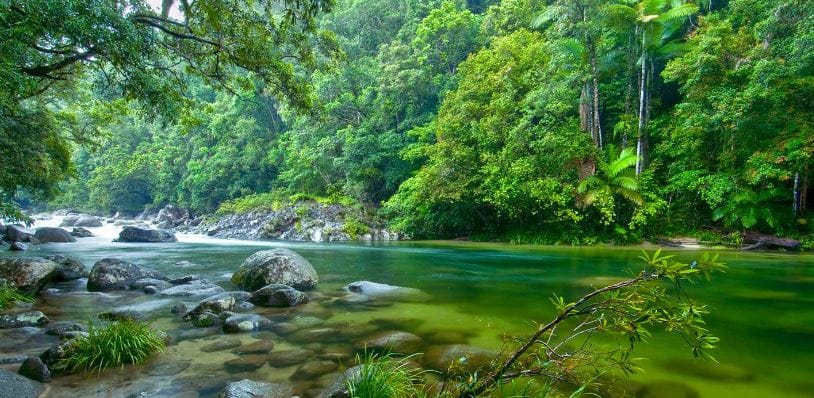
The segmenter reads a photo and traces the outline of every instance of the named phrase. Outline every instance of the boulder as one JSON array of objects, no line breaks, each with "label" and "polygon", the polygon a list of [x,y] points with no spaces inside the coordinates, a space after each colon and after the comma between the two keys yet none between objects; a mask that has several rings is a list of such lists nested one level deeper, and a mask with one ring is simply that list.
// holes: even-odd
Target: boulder
[{"label": "boulder", "polygon": [[411,333],[399,331],[389,332],[381,333],[370,338],[363,340],[356,345],[358,349],[364,351],[371,351],[385,353],[410,354],[417,353],[423,344],[423,340],[418,336]]},{"label": "boulder", "polygon": [[293,390],[288,386],[281,384],[275,384],[263,382],[258,382],[246,379],[235,382],[229,383],[224,390],[219,396],[220,398],[290,398],[294,396]]},{"label": "boulder", "polygon": [[178,240],[173,233],[165,230],[159,230],[134,226],[125,226],[120,233],[117,242],[144,243],[158,243],[175,242]]},{"label": "boulder", "polygon": [[191,321],[199,318],[197,317],[206,312],[210,312],[214,314],[219,314],[225,311],[232,311],[236,303],[235,298],[227,293],[220,293],[202,300],[198,304],[197,306],[184,316],[184,320]]},{"label": "boulder", "polygon": [[18,374],[39,382],[46,383],[51,381],[51,373],[47,365],[44,364],[39,357],[33,356],[29,356],[22,364],[18,370]]},{"label": "boulder", "polygon": [[20,242],[12,242],[9,247],[9,251],[24,251],[28,250],[28,245],[24,243]]},{"label": "boulder", "polygon": [[290,307],[306,303],[310,300],[307,295],[287,285],[275,284],[270,284],[254,292],[251,297],[250,302],[256,305],[274,307]]},{"label": "boulder", "polygon": [[75,227],[86,227],[84,228],[93,227],[99,227],[104,226],[102,222],[98,217],[92,216],[84,216],[78,218],[72,226]]},{"label": "boulder", "polygon": [[54,322],[49,324],[45,331],[46,334],[55,336],[59,337],[63,337],[67,336],[70,332],[87,332],[88,330],[87,326],[79,323],[63,321],[58,322]]},{"label": "boulder", "polygon": [[33,258],[0,258],[0,279],[4,279],[9,284],[25,294],[34,294],[40,291],[44,287],[46,283],[55,278],[60,267],[60,265],[50,260],[43,258],[35,257]]},{"label": "boulder", "polygon": [[74,227],[70,233],[73,237],[80,238],[84,238],[91,237],[94,235],[90,231],[84,228],[80,227]]},{"label": "boulder", "polygon": [[248,332],[262,330],[269,328],[271,324],[270,320],[259,315],[253,314],[237,314],[229,317],[224,321],[223,330],[228,333]]},{"label": "boulder", "polygon": [[348,389],[349,381],[358,379],[361,375],[365,365],[358,365],[344,371],[330,386],[323,391],[319,398],[349,398],[350,396]]},{"label": "boulder", "polygon": [[426,301],[430,298],[426,293],[417,289],[397,286],[367,281],[358,281],[349,284],[344,287],[346,291],[370,297],[383,298],[387,298],[405,301]]},{"label": "boulder", "polygon": [[34,236],[34,232],[28,229],[18,225],[10,225],[6,227],[6,234],[9,241],[14,242],[26,242],[30,241],[30,238]]},{"label": "boulder", "polygon": [[154,294],[165,289],[172,287],[172,284],[168,281],[158,279],[150,278],[145,278],[134,281],[129,287],[135,290],[142,290],[146,292],[149,290],[153,292],[149,294]]},{"label": "boulder", "polygon": [[138,280],[148,278],[162,280],[169,280],[166,276],[159,272],[134,264],[117,259],[109,258],[105,258],[95,263],[88,278],[87,290],[92,291],[100,291],[123,290],[132,289],[131,285]]},{"label": "boulder", "polygon": [[36,230],[34,237],[42,243],[67,243],[76,242],[76,238],[72,236],[69,232],[61,228],[49,227],[41,227]]},{"label": "boulder", "polygon": [[75,226],[76,222],[79,220],[80,216],[73,215],[69,215],[64,217],[59,227],[71,227]]},{"label": "boulder", "polygon": [[36,381],[4,369],[0,369],[0,392],[0,396],[4,398],[34,398],[39,396],[43,389],[42,384]]},{"label": "boulder", "polygon": [[85,265],[76,258],[71,256],[59,255],[50,255],[45,257],[47,259],[59,264],[59,268],[57,271],[55,278],[58,281],[69,281],[78,279],[88,277],[89,273]]},{"label": "boulder", "polygon": [[232,282],[243,289],[251,291],[258,290],[269,284],[280,284],[287,285],[299,290],[307,290],[315,287],[318,282],[318,276],[312,265],[305,259],[294,251],[283,248],[256,252],[245,260],[238,271],[232,276]]},{"label": "boulder", "polygon": [[8,329],[38,326],[43,325],[49,321],[47,317],[40,311],[32,311],[30,312],[26,312],[15,314],[0,315],[0,329]]},{"label": "boulder", "polygon": [[497,356],[495,352],[478,347],[459,344],[436,346],[428,349],[423,357],[424,364],[428,367],[440,371],[445,372],[449,370],[471,373],[488,367]]},{"label": "boulder", "polygon": [[52,375],[64,373],[68,370],[64,366],[64,360],[68,358],[73,352],[75,348],[75,340],[69,339],[49,348],[40,355],[41,360],[49,369]]}]

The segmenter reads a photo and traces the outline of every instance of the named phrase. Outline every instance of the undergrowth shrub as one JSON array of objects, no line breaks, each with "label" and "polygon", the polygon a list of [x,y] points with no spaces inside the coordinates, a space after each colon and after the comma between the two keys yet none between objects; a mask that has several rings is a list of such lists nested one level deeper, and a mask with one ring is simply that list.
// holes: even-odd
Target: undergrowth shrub
[{"label": "undergrowth shrub", "polygon": [[124,320],[112,323],[105,327],[97,327],[89,325],[88,335],[75,339],[71,349],[71,354],[61,363],[61,367],[69,371],[95,371],[99,372],[104,369],[114,367],[122,367],[127,364],[138,364],[154,354],[163,351],[165,344],[160,332],[153,329],[148,323],[132,320]]},{"label": "undergrowth shrub", "polygon": [[32,298],[19,292],[13,287],[7,284],[0,284],[0,309],[4,309],[10,307],[16,302],[31,302],[34,300]]}]

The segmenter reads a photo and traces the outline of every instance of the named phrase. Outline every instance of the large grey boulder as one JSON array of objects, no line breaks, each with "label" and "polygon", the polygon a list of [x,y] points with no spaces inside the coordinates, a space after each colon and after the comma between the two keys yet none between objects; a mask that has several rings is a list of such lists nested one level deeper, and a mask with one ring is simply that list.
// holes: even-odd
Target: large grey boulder
[{"label": "large grey boulder", "polygon": [[228,333],[250,332],[268,329],[271,325],[271,321],[269,319],[256,314],[237,314],[229,317],[224,321],[223,330]]},{"label": "large grey boulder", "polygon": [[44,257],[60,265],[56,275],[55,279],[59,281],[68,281],[88,277],[89,273],[87,269],[83,263],[73,256],[57,255],[51,255]]},{"label": "large grey boulder", "polygon": [[98,217],[92,216],[84,216],[78,218],[72,226],[77,227],[86,227],[84,228],[93,227],[99,227],[104,226],[102,222]]},{"label": "large grey boulder", "polygon": [[280,284],[270,284],[254,292],[251,297],[250,302],[256,305],[274,307],[290,307],[309,302],[309,297],[305,294],[289,286]]},{"label": "large grey boulder", "polygon": [[37,398],[43,389],[43,385],[40,383],[23,376],[4,369],[0,369],[0,394],[0,398]]},{"label": "large grey boulder", "polygon": [[281,248],[271,250],[259,251],[247,258],[232,278],[233,283],[245,290],[254,291],[271,284],[280,284],[287,285],[299,290],[306,290],[314,288],[318,282],[318,276],[312,265],[304,258],[292,250]]},{"label": "large grey boulder", "polygon": [[34,236],[34,232],[28,229],[18,225],[10,225],[6,227],[6,234],[9,241],[14,242],[29,242],[30,238]]},{"label": "large grey boulder", "polygon": [[98,291],[127,290],[132,288],[132,284],[138,280],[148,278],[162,280],[170,280],[167,276],[157,271],[124,261],[118,259],[106,258],[95,263],[89,275],[87,287],[89,291]]},{"label": "large grey boulder", "polygon": [[125,226],[120,233],[117,242],[148,243],[157,243],[176,242],[177,240],[176,236],[171,232],[165,230],[161,230],[146,228],[135,226]]},{"label": "large grey boulder", "polygon": [[34,237],[42,243],[67,243],[76,242],[76,238],[72,236],[69,232],[61,228],[49,227],[41,227],[36,230]]},{"label": "large grey boulder", "polygon": [[218,396],[221,398],[289,398],[295,395],[293,391],[289,386],[281,384],[274,384],[243,379],[237,382],[233,382],[228,384],[223,392]]},{"label": "large grey boulder", "polygon": [[16,288],[23,293],[30,294],[34,294],[38,292],[50,281],[55,278],[60,267],[59,264],[44,258],[34,257],[36,258],[0,258],[0,279],[5,279],[7,283]]}]

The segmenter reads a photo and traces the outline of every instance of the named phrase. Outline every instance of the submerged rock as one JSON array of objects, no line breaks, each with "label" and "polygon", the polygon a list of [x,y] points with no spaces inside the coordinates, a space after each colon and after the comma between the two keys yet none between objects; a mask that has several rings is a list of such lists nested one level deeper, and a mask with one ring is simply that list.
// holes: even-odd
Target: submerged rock
[{"label": "submerged rock", "polygon": [[289,286],[280,284],[270,284],[254,292],[249,301],[256,305],[274,307],[289,307],[301,304],[308,303],[309,299],[307,295]]},{"label": "submerged rock", "polygon": [[34,294],[38,292],[50,281],[55,278],[60,267],[59,264],[44,258],[35,257],[33,258],[0,258],[0,279],[3,279],[11,286],[26,294]]},{"label": "submerged rock", "polygon": [[496,352],[478,347],[459,344],[436,346],[428,349],[423,357],[424,364],[433,369],[444,372],[451,370],[455,372],[459,372],[472,373],[480,369],[487,368],[497,356]]},{"label": "submerged rock", "polygon": [[168,296],[183,297],[190,296],[209,296],[225,292],[223,288],[215,284],[210,283],[205,280],[195,280],[188,284],[172,286],[159,292],[162,296]]},{"label": "submerged rock", "polygon": [[315,287],[318,282],[318,276],[312,265],[304,258],[292,250],[281,248],[256,252],[245,260],[238,271],[232,277],[233,283],[245,290],[254,291],[271,284],[280,284],[287,285],[299,290],[307,290]]},{"label": "submerged rock", "polygon": [[274,343],[268,340],[259,340],[252,343],[239,347],[232,351],[234,353],[238,355],[257,354],[266,354],[270,352],[274,347]]},{"label": "submerged rock", "polygon": [[357,344],[357,349],[364,351],[372,351],[384,353],[405,354],[412,354],[418,352],[423,344],[423,340],[418,336],[407,332],[397,331],[395,332],[389,332],[381,333],[368,339],[364,340]]},{"label": "submerged rock", "polygon": [[37,229],[34,235],[35,238],[42,243],[67,243],[76,242],[76,238],[67,231],[61,228],[51,227],[42,227]]},{"label": "submerged rock", "polygon": [[336,371],[339,366],[336,362],[329,360],[317,360],[315,361],[308,362],[298,367],[291,377],[292,380],[313,380],[323,375]]},{"label": "submerged rock", "polygon": [[173,233],[165,230],[159,230],[134,226],[125,226],[120,233],[117,242],[146,243],[158,243],[175,242],[178,240]]},{"label": "submerged rock", "polygon": [[315,352],[307,349],[293,349],[287,350],[273,352],[267,355],[267,358],[270,366],[275,367],[286,367],[303,363],[315,356]]},{"label": "submerged rock", "polygon": [[45,314],[39,311],[30,311],[32,312],[27,312],[15,314],[0,315],[0,329],[9,329],[43,325],[49,321]]},{"label": "submerged rock", "polygon": [[345,290],[354,293],[377,298],[387,298],[405,301],[425,301],[429,300],[429,296],[424,292],[418,289],[397,286],[367,281],[359,281],[348,284],[344,288]]},{"label": "submerged rock", "polygon": [[201,351],[209,353],[214,352],[221,351],[238,347],[242,345],[242,343],[239,339],[233,338],[222,338],[210,344],[204,346],[200,348]]},{"label": "submerged rock", "polygon": [[51,255],[44,257],[47,259],[59,264],[59,268],[56,274],[56,280],[61,281],[69,281],[88,277],[89,273],[87,269],[83,263],[73,256],[57,255]]},{"label": "submerged rock", "polygon": [[36,381],[4,369],[0,369],[0,382],[2,397],[15,398],[34,398],[39,396],[43,389],[42,384]]},{"label": "submerged rock", "polygon": [[88,278],[87,289],[91,291],[127,290],[132,288],[132,284],[138,280],[148,278],[152,279],[165,280],[169,279],[162,273],[131,263],[117,259],[109,258],[105,258],[95,263]]},{"label": "submerged rock", "polygon": [[294,394],[293,390],[288,386],[281,384],[274,384],[243,379],[237,382],[233,382],[228,384],[223,392],[219,396],[219,398],[291,398]]},{"label": "submerged rock", "polygon": [[224,367],[227,372],[233,373],[248,372],[253,371],[261,367],[265,364],[267,359],[265,355],[258,355],[247,355],[231,360],[224,362]]}]

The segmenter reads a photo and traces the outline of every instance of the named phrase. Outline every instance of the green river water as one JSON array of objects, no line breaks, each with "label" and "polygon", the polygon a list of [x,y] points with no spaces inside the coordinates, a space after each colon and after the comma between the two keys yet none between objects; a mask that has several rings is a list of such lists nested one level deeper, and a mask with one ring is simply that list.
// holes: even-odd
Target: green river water
[{"label": "green river water", "polygon": [[[535,328],[533,321],[544,321],[554,315],[548,299],[554,292],[575,299],[595,287],[628,275],[627,271],[640,269],[641,248],[592,247],[578,248],[447,242],[406,242],[378,245],[224,241],[185,237],[177,244],[133,244],[111,243],[109,238],[80,239],[78,243],[45,245],[22,256],[58,253],[78,256],[88,267],[104,257],[115,257],[159,270],[171,276],[197,274],[232,290],[229,278],[246,257],[258,250],[287,246],[307,258],[319,273],[320,285],[315,292],[331,294],[352,281],[366,280],[420,289],[431,295],[431,301],[364,308],[328,307],[315,302],[290,310],[256,310],[270,318],[316,316],[327,324],[345,328],[379,327],[404,330],[421,336],[431,345],[435,336],[458,336],[456,342],[499,350],[503,334],[526,334]],[[720,365],[693,359],[689,351],[676,337],[656,334],[650,343],[639,345],[636,352],[646,372],[633,377],[632,383],[660,385],[663,391],[647,397],[684,397],[690,389],[699,397],[814,397],[814,330],[814,255],[721,251],[721,258],[730,266],[726,274],[716,276],[712,282],[688,289],[692,296],[709,305],[708,328],[722,339],[714,354]],[[224,336],[217,332],[208,336],[182,335],[192,327],[168,311],[177,300],[126,292],[108,296],[74,295],[46,295],[34,305],[54,320],[87,321],[106,309],[132,304],[147,311],[155,326],[168,331],[176,340],[160,357],[147,365],[105,372],[98,376],[80,375],[56,378],[46,390],[46,397],[106,396],[215,396],[227,381],[247,378],[290,384],[303,397],[312,396],[337,376],[331,373],[314,380],[288,380],[297,367],[272,368],[267,365],[246,374],[229,374],[223,370],[223,362],[238,357],[229,350],[205,354],[199,348]],[[0,339],[0,356],[39,352],[55,342],[51,336],[6,332]],[[237,335],[246,344],[263,338],[275,342],[274,352],[301,346],[271,332]],[[309,343],[304,346],[317,352],[346,352],[354,342],[338,340],[328,344]],[[693,260],[700,252],[685,250],[675,252],[680,259]],[[81,281],[58,288],[82,290]],[[180,261],[191,262],[184,268],[175,264]]]}]

